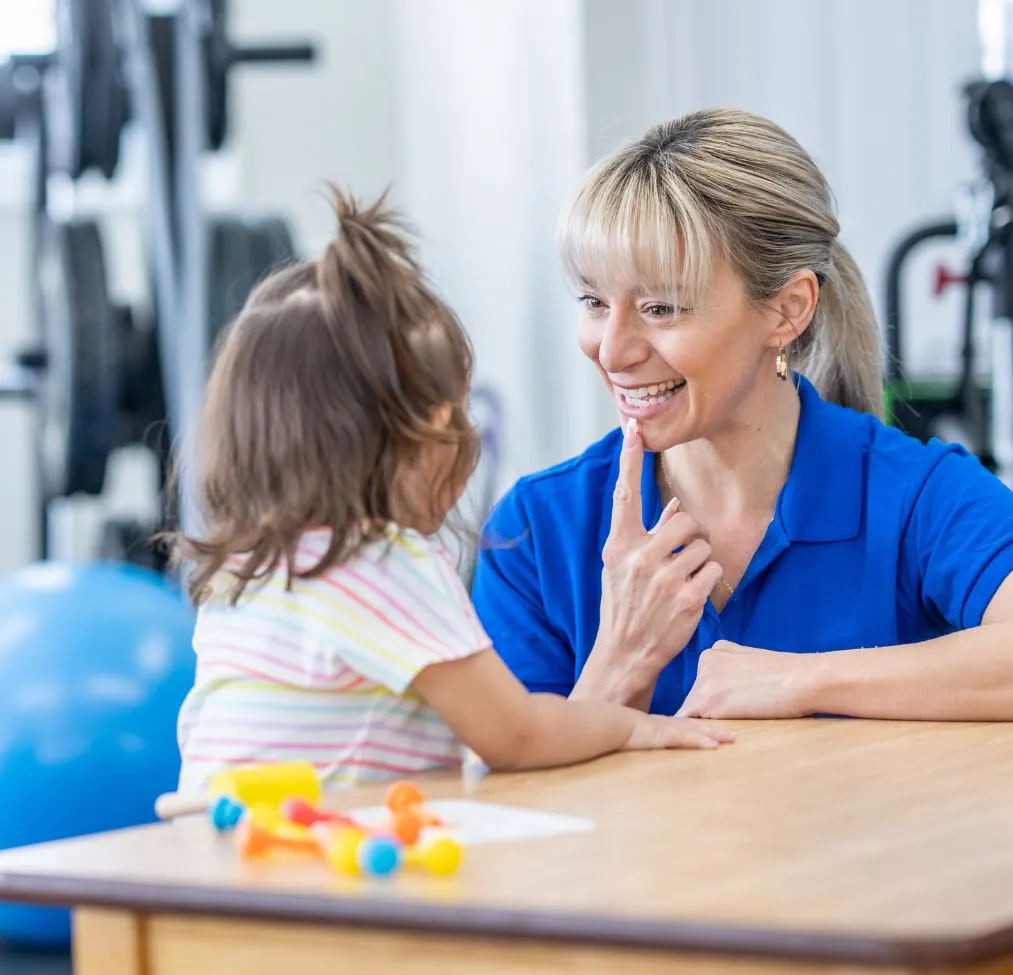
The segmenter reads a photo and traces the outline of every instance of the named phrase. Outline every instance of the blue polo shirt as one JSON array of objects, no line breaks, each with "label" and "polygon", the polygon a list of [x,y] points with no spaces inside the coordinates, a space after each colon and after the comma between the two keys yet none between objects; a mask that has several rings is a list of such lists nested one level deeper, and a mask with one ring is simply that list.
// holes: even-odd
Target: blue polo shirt
[{"label": "blue polo shirt", "polygon": [[[801,410],[793,461],[772,521],[739,586],[720,614],[709,601],[694,637],[660,674],[650,709],[657,713],[674,714],[693,685],[700,654],[720,639],[761,648],[802,653],[918,642],[978,624],[994,592],[1013,568],[1013,493],[961,447],[934,441],[927,446],[870,416],[825,402],[807,380],[798,376]],[[530,690],[569,694],[597,638],[601,594],[602,550],[609,531],[622,437],[618,428],[576,458],[520,480],[496,506],[485,528],[473,583],[473,598],[481,621],[506,664]],[[641,485],[645,528],[655,524],[661,511],[653,454],[646,454]]]}]

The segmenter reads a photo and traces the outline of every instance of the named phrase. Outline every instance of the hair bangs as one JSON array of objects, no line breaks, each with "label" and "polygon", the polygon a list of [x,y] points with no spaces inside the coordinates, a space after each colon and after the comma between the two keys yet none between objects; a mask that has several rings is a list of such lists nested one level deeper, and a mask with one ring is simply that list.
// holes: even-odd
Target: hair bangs
[{"label": "hair bangs", "polygon": [[684,307],[695,305],[708,288],[714,237],[703,211],[683,185],[642,157],[621,157],[609,166],[592,170],[563,213],[558,227],[559,248],[564,269],[573,286],[643,292]]}]

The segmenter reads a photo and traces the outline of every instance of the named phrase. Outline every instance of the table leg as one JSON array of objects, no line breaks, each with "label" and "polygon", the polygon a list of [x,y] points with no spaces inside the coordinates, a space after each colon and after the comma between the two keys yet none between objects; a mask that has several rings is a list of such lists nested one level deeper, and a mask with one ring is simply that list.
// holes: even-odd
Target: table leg
[{"label": "table leg", "polygon": [[145,946],[144,918],[124,910],[111,910],[96,908],[79,908],[73,912],[73,975],[148,975],[149,971]]}]

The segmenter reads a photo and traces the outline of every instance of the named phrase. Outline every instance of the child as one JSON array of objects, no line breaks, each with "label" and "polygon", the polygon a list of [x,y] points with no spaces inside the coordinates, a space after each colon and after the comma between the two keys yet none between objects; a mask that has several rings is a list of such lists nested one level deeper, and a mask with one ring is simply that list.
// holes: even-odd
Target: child
[{"label": "child", "polygon": [[461,764],[462,741],[493,769],[525,769],[574,763],[619,750],[715,746],[733,735],[691,720],[652,716],[617,705],[528,693],[496,655],[445,552],[433,539],[474,468],[479,445],[465,413],[472,364],[468,341],[453,313],[428,287],[394,216],[380,201],[363,210],[335,190],[339,233],[320,259],[282,269],[259,286],[220,343],[196,432],[196,501],[208,528],[197,537],[176,536],[175,558],[191,563],[190,590],[199,608],[195,636],[198,675],[180,715],[181,791],[199,792],[214,772],[228,765],[303,759],[315,763],[325,786],[346,785]]}]

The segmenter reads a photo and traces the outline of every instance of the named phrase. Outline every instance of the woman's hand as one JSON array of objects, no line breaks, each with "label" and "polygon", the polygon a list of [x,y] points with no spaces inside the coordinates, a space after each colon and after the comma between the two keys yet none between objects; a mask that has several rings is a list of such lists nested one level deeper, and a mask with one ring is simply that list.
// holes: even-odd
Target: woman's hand
[{"label": "woman's hand", "polygon": [[808,677],[820,655],[786,653],[743,646],[726,641],[719,641],[701,655],[696,680],[682,707],[678,711],[679,716],[718,719],[769,719],[802,717],[813,713],[807,702]]},{"label": "woman's hand", "polygon": [[692,516],[679,510],[678,501],[673,498],[650,533],[644,529],[641,499],[643,448],[634,420],[626,427],[613,503],[612,523],[603,553],[602,599],[599,630],[595,645],[571,696],[612,700],[647,710],[659,672],[684,649],[699,623],[707,599],[722,576],[721,566],[710,560],[711,550],[706,531]]}]

